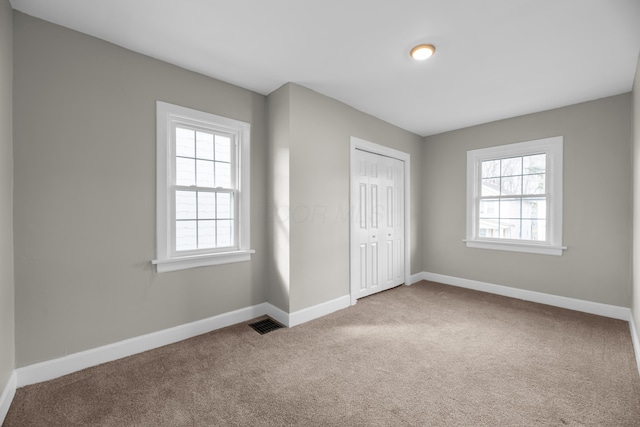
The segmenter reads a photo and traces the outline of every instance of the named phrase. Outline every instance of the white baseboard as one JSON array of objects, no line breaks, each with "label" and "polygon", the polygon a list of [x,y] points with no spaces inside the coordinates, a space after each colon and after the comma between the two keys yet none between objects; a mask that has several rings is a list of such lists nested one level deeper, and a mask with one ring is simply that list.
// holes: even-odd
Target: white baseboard
[{"label": "white baseboard", "polygon": [[90,367],[122,358],[200,335],[221,328],[253,319],[265,315],[273,306],[267,303],[263,303],[197,321],[118,342],[43,362],[16,369],[17,379],[17,388],[49,380]]},{"label": "white baseboard", "polygon": [[0,396],[0,425],[2,425],[5,419],[16,392],[17,384],[17,380],[15,370],[10,377]]},{"label": "white baseboard", "polygon": [[634,320],[633,315],[631,315],[629,322],[631,336],[635,355],[638,371],[640,374],[640,338],[638,335],[638,331],[636,328]]},{"label": "white baseboard", "polygon": [[346,295],[336,299],[294,312],[289,315],[289,326],[292,327],[329,314],[342,309],[349,307],[351,303],[350,295]]},{"label": "white baseboard", "polygon": [[423,279],[436,282],[480,291],[514,298],[573,310],[617,319],[629,321],[632,312],[629,308],[599,303],[554,295],[493,284],[489,283],[426,272],[423,272]]},{"label": "white baseboard", "polygon": [[409,277],[405,284],[408,286],[412,285],[420,281],[425,280],[424,277],[424,272],[419,272],[421,273],[417,273],[410,276]]}]

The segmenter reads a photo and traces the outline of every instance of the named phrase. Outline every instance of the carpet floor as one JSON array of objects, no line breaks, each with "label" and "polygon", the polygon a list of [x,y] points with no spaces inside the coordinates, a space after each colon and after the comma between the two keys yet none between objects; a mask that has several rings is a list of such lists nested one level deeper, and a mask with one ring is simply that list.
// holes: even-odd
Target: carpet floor
[{"label": "carpet floor", "polygon": [[245,322],[164,347],[88,369],[50,381],[18,389],[3,426],[409,426],[640,426],[640,382],[627,322],[429,282],[421,282],[409,287],[400,287],[359,300],[356,305],[302,325],[260,335]]}]

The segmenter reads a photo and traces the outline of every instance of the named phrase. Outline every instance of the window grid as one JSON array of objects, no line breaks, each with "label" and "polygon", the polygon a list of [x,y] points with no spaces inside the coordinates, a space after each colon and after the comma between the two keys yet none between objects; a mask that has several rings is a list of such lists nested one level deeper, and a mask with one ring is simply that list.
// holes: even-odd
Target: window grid
[{"label": "window grid", "polygon": [[[476,228],[479,238],[500,239],[547,242],[548,230],[548,189],[546,172],[547,158],[545,153],[520,156],[491,159],[481,161],[479,169],[479,188],[476,208],[478,213]],[[537,178],[538,184],[532,192],[530,187],[525,188],[525,177]],[[483,212],[482,206],[488,207],[492,201],[497,207],[497,215],[492,215],[492,212]],[[482,227],[483,221],[488,226],[490,221],[497,222],[497,236],[494,228]],[[507,204],[517,203],[517,211],[507,209]],[[528,215],[524,212],[525,203],[530,203],[531,211]],[[498,188],[491,188],[491,182],[498,182]],[[513,185],[513,178],[519,178],[515,187]],[[529,232],[525,232],[525,224],[529,225]],[[515,223],[515,233],[510,232]],[[496,190],[498,194],[486,194]],[[536,208],[542,204],[542,212]],[[526,158],[529,164],[525,166]],[[496,164],[498,170],[496,174],[495,168]]]},{"label": "window grid", "polygon": [[[176,181],[173,192],[175,209],[174,250],[181,253],[198,251],[205,249],[224,249],[237,247],[237,227],[235,223],[237,207],[235,167],[234,169],[234,137],[179,124],[174,128]],[[181,217],[180,209],[189,205],[177,199],[180,194],[194,193],[191,211],[186,218]],[[213,194],[213,206],[209,215],[202,214],[203,194]],[[207,151],[201,143],[203,136],[211,142],[211,149]],[[228,194],[227,207],[221,206],[221,197]],[[180,159],[184,159],[183,165],[192,164],[184,170],[180,170]],[[205,225],[209,224],[214,225],[207,235]],[[228,210],[226,215],[219,215],[224,210]],[[227,223],[226,233],[222,223]],[[183,146],[179,147],[179,140],[182,140]],[[183,145],[188,140],[187,146]],[[189,224],[193,227],[190,231]]]}]

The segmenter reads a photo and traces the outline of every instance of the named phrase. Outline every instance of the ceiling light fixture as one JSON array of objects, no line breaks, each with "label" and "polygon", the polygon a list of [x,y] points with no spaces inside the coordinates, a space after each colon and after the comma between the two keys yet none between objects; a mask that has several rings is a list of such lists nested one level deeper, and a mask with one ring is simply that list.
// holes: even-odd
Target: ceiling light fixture
[{"label": "ceiling light fixture", "polygon": [[427,59],[432,56],[435,52],[435,47],[430,44],[421,44],[416,46],[410,51],[410,55],[413,59],[421,61]]}]

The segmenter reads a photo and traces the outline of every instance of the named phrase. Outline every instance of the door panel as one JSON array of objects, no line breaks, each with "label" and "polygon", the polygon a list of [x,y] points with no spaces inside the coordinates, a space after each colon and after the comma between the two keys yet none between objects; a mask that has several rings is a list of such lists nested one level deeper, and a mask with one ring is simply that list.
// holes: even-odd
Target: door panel
[{"label": "door panel", "polygon": [[370,206],[371,210],[371,215],[370,222],[372,230],[377,230],[378,228],[379,210],[380,206],[378,204],[378,187],[375,183],[370,185],[371,191],[371,202]]},{"label": "door panel", "polygon": [[359,254],[358,260],[358,264],[357,268],[359,269],[359,273],[360,291],[365,291],[367,287],[367,244],[361,244]]},{"label": "door panel", "polygon": [[370,245],[371,251],[370,263],[371,267],[370,272],[369,287],[371,291],[376,291],[379,285],[379,257],[378,244],[379,243],[375,242]]},{"label": "door panel", "polygon": [[386,277],[385,282],[387,283],[391,282],[395,279],[394,274],[394,266],[395,262],[394,251],[394,244],[393,240],[387,240],[386,249],[386,260],[387,264],[386,273]]},{"label": "door panel", "polygon": [[360,227],[363,231],[367,229],[366,210],[367,203],[366,202],[367,188],[367,184],[360,182],[359,185],[359,206],[358,206],[360,222]]}]

